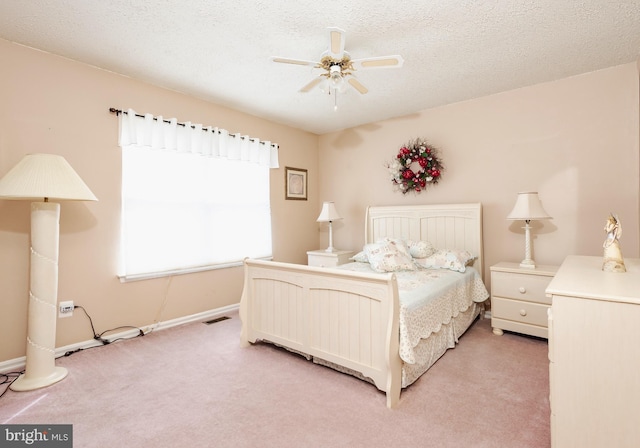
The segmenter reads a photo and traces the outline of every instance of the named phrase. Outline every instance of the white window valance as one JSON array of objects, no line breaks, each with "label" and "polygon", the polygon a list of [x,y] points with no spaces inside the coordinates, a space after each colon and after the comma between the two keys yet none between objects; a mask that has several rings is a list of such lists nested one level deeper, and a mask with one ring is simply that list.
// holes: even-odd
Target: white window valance
[{"label": "white window valance", "polygon": [[146,148],[190,153],[210,157],[217,157],[254,163],[271,168],[278,168],[278,145],[267,141],[263,141],[239,133],[231,134],[225,129],[186,122],[180,123],[174,118],[168,119],[150,114],[137,114],[133,109],[129,109],[124,113],[119,114],[120,125],[119,146],[123,147],[132,145]]}]

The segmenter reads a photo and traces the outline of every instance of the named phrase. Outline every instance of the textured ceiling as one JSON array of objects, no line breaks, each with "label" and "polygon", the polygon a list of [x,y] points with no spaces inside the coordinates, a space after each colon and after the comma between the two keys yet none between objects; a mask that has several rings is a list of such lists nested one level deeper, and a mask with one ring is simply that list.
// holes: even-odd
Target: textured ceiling
[{"label": "textured ceiling", "polygon": [[[640,52],[640,0],[550,0],[530,1],[406,0],[397,2],[370,0],[266,0],[262,1],[214,0],[0,0],[0,38],[16,42],[185,93],[261,117],[316,133],[321,134],[375,121],[411,114],[428,108],[639,60]],[[365,96],[352,89],[338,96],[338,110],[334,112],[333,99],[317,88],[306,94],[298,91],[319,73],[317,68],[273,63],[272,56],[318,61],[328,46],[327,28],[336,26],[346,31],[346,49],[354,59],[397,54],[404,58],[403,68],[360,71],[356,77],[370,90]]]}]

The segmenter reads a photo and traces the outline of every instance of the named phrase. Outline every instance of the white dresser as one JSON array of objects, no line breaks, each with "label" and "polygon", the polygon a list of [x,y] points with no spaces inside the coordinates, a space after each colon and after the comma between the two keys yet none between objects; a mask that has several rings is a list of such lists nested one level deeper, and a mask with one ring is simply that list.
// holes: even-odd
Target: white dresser
[{"label": "white dresser", "polygon": [[490,267],[491,273],[491,311],[493,332],[498,335],[503,335],[503,330],[507,330],[539,337],[547,338],[547,312],[552,300],[545,295],[545,290],[558,269],[558,266],[549,266],[539,265],[534,269],[520,267],[519,263],[501,262]]},{"label": "white dresser", "polygon": [[308,266],[325,267],[334,267],[349,262],[349,258],[354,255],[354,251],[344,250],[335,250],[331,252],[328,252],[324,250],[307,251],[308,259]]},{"label": "white dresser", "polygon": [[547,288],[547,294],[552,297],[552,306],[549,312],[549,343],[551,424],[552,446],[558,448],[577,447],[582,448],[599,447],[640,447],[640,259],[625,259],[626,273],[602,272],[602,257],[568,256]]}]

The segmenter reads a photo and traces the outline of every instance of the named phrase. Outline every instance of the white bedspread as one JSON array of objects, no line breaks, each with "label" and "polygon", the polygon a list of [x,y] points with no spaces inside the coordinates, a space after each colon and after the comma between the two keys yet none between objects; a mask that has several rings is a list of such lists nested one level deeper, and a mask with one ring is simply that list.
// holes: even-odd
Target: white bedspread
[{"label": "white bedspread", "polygon": [[[419,342],[433,333],[439,332],[443,324],[449,324],[452,318],[465,311],[475,302],[483,302],[490,296],[478,272],[473,268],[468,267],[464,274],[444,269],[421,269],[414,271],[396,271],[400,300],[400,357],[405,363],[414,364],[417,360],[415,349]],[[353,262],[339,266],[340,269],[362,272],[374,272],[368,263]]]}]

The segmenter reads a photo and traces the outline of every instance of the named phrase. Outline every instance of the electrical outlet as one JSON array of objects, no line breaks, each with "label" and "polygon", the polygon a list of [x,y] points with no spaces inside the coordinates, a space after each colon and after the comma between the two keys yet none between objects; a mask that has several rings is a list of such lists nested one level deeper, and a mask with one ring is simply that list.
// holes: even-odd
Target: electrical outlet
[{"label": "electrical outlet", "polygon": [[59,303],[59,312],[58,316],[59,318],[70,317],[73,315],[74,306],[73,301],[63,301]]}]

